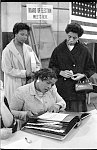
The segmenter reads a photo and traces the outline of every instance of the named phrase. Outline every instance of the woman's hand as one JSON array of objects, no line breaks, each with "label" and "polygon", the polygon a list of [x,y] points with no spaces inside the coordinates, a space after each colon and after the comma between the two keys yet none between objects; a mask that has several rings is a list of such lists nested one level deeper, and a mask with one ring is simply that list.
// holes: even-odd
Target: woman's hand
[{"label": "woman's hand", "polygon": [[1,134],[0,135],[2,140],[4,140],[8,138],[12,135],[12,128],[1,128],[0,131]]},{"label": "woman's hand", "polygon": [[80,73],[76,73],[78,74],[74,74],[72,78],[72,80],[77,80],[75,81],[82,79],[84,76],[85,78],[85,75]]},{"label": "woman's hand", "polygon": [[60,107],[61,106],[56,104],[52,106],[47,110],[50,112],[54,112],[55,113],[59,112],[60,108]]},{"label": "woman's hand", "polygon": [[26,116],[26,120],[27,120],[32,117],[35,116],[39,115],[38,114],[37,112],[33,112],[33,114],[31,111],[27,111]]},{"label": "woman's hand", "polygon": [[33,77],[34,76],[34,72],[29,71],[31,72],[26,71],[26,77]]},{"label": "woman's hand", "polygon": [[73,75],[73,71],[72,70],[68,71],[70,70],[64,70],[66,71],[62,71],[61,70],[60,75],[66,78],[71,78]]}]

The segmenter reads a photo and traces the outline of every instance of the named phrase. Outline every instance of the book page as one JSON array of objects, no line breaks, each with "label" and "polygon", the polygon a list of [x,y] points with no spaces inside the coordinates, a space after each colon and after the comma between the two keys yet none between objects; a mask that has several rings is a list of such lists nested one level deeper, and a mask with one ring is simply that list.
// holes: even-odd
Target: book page
[{"label": "book page", "polygon": [[65,117],[69,115],[70,114],[57,113],[53,113],[47,112],[39,116],[40,119],[53,120],[58,121],[62,121]]}]

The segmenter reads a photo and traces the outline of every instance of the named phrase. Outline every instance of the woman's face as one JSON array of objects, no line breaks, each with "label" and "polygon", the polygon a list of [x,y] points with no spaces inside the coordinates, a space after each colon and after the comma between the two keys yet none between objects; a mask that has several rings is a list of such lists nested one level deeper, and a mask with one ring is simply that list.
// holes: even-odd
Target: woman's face
[{"label": "woman's face", "polygon": [[20,30],[16,35],[15,33],[15,38],[16,38],[18,42],[23,43],[25,43],[27,41],[28,35],[28,31],[26,30]]},{"label": "woman's face", "polygon": [[43,81],[40,79],[37,80],[38,86],[38,90],[42,92],[43,93],[44,93],[50,90],[53,85],[54,85],[57,80],[58,79],[53,78],[48,80],[43,80]]},{"label": "woman's face", "polygon": [[75,45],[75,44],[78,40],[79,38],[77,33],[69,32],[67,35],[67,44],[69,45],[73,45],[71,46]]}]

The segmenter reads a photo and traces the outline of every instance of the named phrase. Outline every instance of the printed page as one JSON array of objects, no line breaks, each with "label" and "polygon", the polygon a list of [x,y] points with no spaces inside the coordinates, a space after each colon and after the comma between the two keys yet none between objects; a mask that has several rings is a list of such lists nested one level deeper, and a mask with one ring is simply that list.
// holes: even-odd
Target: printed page
[{"label": "printed page", "polygon": [[70,114],[57,113],[53,113],[47,112],[38,117],[41,119],[52,120],[58,121],[62,121],[65,117],[69,115]]}]

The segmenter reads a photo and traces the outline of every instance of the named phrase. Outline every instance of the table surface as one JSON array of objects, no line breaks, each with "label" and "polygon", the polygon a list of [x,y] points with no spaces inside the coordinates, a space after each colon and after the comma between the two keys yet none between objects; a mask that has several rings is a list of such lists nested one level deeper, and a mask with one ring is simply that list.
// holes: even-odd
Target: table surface
[{"label": "table surface", "polygon": [[[91,110],[91,115],[83,120],[80,126],[77,128],[72,129],[65,139],[61,141],[53,139],[46,137],[41,136],[24,132],[20,130],[13,134],[10,138],[5,140],[1,140],[1,148],[10,149],[54,149],[63,149],[67,148],[68,149],[73,148],[71,149],[82,148],[95,148],[93,149],[97,148],[97,110],[93,110],[92,112]],[[27,140],[26,142],[25,137],[32,141],[31,143],[27,143]]]}]

